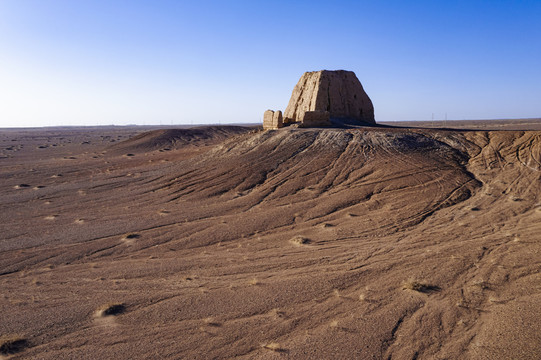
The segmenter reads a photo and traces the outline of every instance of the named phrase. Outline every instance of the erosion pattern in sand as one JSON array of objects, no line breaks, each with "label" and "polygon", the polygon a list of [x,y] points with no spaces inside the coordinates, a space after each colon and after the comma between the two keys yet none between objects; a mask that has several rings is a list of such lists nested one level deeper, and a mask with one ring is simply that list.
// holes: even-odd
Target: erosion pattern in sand
[{"label": "erosion pattern in sand", "polygon": [[[347,359],[538,359],[541,353],[541,258],[540,219],[541,131],[453,131],[413,129],[286,129],[264,132],[253,128],[221,127],[195,130],[162,130],[135,136],[135,130],[1,131],[0,337],[18,336],[26,341],[13,358],[61,359],[242,358]],[[110,316],[102,306],[109,304],[121,305]]]}]

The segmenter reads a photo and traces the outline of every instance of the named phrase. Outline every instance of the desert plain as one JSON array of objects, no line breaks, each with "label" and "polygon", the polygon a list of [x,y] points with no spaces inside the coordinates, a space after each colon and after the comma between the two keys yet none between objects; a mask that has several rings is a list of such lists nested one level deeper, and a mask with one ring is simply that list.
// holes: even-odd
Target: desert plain
[{"label": "desert plain", "polygon": [[342,128],[288,128],[266,131],[257,126],[212,126],[189,128],[104,127],[78,128],[8,129],[0,130],[0,357],[17,359],[540,359],[541,351],[541,119],[518,121],[395,123],[391,126]]}]

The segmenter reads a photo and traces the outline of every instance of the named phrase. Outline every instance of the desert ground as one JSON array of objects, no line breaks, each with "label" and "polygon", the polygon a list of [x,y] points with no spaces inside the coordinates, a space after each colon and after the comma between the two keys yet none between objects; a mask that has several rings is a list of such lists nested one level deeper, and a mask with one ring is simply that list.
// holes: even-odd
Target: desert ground
[{"label": "desert ground", "polygon": [[14,359],[515,359],[541,359],[541,119],[518,121],[422,123],[392,123],[397,127],[328,128],[263,130],[254,126],[212,126],[193,128],[151,128],[137,127],[0,129],[0,357]]}]

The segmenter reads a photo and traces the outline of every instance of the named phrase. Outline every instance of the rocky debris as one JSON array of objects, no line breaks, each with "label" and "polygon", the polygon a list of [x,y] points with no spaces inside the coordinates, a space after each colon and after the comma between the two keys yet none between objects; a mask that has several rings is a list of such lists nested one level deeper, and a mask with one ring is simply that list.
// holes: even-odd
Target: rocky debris
[{"label": "rocky debris", "polygon": [[316,127],[329,126],[331,125],[330,118],[330,113],[327,111],[306,111],[300,114],[300,123],[301,121],[300,127]]},{"label": "rocky debris", "polygon": [[284,123],[291,123],[301,121],[305,112],[310,111],[329,111],[329,118],[336,118],[354,120],[361,122],[375,124],[373,104],[361,85],[354,72],[341,70],[334,71],[322,70],[321,71],[307,72],[303,74],[293,91],[288,105],[284,113]]},{"label": "rocky debris", "polygon": [[277,129],[283,127],[283,120],[282,113],[280,110],[276,111],[270,110],[264,111],[263,127],[265,130],[272,129]]}]

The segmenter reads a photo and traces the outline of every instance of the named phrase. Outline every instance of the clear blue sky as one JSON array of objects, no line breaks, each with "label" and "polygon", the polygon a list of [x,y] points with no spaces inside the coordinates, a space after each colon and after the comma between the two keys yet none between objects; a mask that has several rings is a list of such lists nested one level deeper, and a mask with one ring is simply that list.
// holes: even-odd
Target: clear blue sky
[{"label": "clear blue sky", "polygon": [[0,0],[0,127],[23,126],[121,124],[167,124],[259,122],[265,109],[285,109],[294,86],[304,71],[344,69],[354,71],[374,103],[377,121],[414,120],[444,119],[472,119],[541,117],[541,0],[456,0],[290,1],[72,0]]}]

